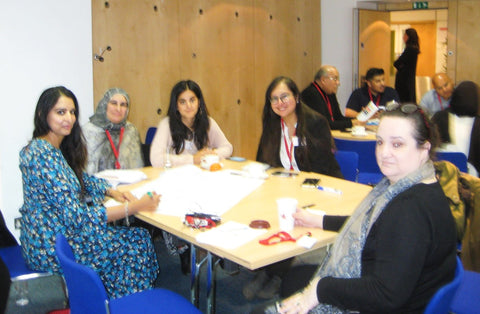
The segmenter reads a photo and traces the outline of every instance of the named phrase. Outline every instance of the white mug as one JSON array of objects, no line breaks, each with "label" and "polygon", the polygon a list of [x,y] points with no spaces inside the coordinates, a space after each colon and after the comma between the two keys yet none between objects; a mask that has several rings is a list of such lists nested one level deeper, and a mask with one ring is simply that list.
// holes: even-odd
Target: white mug
[{"label": "white mug", "polygon": [[209,154],[202,156],[200,166],[205,169],[209,170],[211,165],[217,163],[219,163],[219,156],[214,154]]}]

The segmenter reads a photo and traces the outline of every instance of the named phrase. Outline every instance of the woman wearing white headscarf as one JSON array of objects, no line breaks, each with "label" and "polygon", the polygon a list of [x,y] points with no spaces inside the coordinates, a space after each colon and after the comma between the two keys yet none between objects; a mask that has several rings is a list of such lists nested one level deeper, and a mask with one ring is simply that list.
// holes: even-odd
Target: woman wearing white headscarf
[{"label": "woman wearing white headscarf", "polygon": [[107,169],[123,169],[142,168],[144,164],[139,133],[135,126],[127,120],[128,113],[130,108],[130,100],[128,95],[122,88],[111,88],[105,92],[103,97],[98,104],[94,115],[90,117],[90,121],[84,125],[82,129],[87,143],[88,157],[87,172],[91,174]]}]

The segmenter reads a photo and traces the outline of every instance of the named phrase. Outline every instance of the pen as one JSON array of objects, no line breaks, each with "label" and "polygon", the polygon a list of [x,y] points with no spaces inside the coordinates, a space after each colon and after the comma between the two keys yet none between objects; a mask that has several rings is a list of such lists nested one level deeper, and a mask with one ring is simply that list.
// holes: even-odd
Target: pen
[{"label": "pen", "polygon": [[342,193],[342,191],[341,190],[329,187],[319,186],[317,186],[317,190],[318,189],[322,191],[329,192],[341,195]]},{"label": "pen", "polygon": [[305,205],[300,208],[305,209],[315,206],[316,205],[312,203],[312,204]]}]

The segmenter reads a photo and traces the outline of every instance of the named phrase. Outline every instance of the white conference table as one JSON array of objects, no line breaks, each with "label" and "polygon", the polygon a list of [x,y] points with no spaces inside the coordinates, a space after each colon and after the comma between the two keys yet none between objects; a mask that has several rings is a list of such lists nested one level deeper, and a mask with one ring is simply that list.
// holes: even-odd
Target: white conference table
[{"label": "white conference table", "polygon": [[[284,242],[274,245],[266,246],[259,243],[259,239],[263,239],[280,231],[278,223],[276,199],[283,197],[293,197],[299,201],[299,207],[309,204],[316,204],[310,208],[322,210],[328,214],[337,215],[350,215],[359,203],[371,189],[372,187],[315,173],[301,172],[295,176],[289,177],[269,176],[262,185],[244,198],[221,217],[222,223],[233,221],[248,225],[251,221],[260,219],[268,221],[271,227],[266,233],[251,241],[235,249],[227,249],[197,242],[196,237],[203,231],[187,227],[180,217],[147,212],[139,212],[136,217],[152,225],[177,236],[191,243],[192,259],[196,266],[192,273],[191,288],[192,292],[191,299],[192,303],[198,306],[198,271],[205,261],[207,265],[208,277],[213,276],[212,282],[207,283],[207,312],[215,312],[215,267],[212,255],[230,260],[248,269],[253,270],[332,244],[336,237],[337,233],[315,228],[296,227],[290,233],[294,238],[310,232],[317,241],[311,249],[306,249],[292,242]],[[307,178],[320,178],[320,185],[335,188],[343,191],[342,195],[301,187],[301,183]],[[147,167],[142,169],[147,174],[148,179],[139,183],[120,188],[130,190],[157,178],[162,169],[158,168]],[[239,162],[224,160],[223,163],[226,168],[233,169],[240,169],[250,161]],[[195,246],[205,249],[208,253],[205,259],[197,263]],[[271,173],[280,169],[270,169],[266,172]]]}]

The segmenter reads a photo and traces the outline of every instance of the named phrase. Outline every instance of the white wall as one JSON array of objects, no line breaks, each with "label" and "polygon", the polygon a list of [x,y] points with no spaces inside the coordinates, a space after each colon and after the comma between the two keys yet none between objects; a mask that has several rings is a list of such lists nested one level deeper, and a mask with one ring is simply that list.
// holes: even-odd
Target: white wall
[{"label": "white wall", "polygon": [[341,84],[337,92],[337,97],[343,113],[349,97],[352,91],[353,81],[353,11],[356,6],[356,0],[321,0],[321,42],[322,64],[329,64],[334,66],[339,70]]},{"label": "white wall", "polygon": [[72,90],[78,98],[80,106],[81,123],[85,122],[93,112],[92,36],[91,2],[83,0],[26,0],[18,1],[2,1],[0,12],[0,83],[2,110],[0,117],[0,207],[9,228],[18,237],[13,225],[14,218],[19,216],[18,210],[23,202],[21,175],[18,166],[18,155],[21,148],[31,139],[33,130],[33,114],[39,96],[44,89],[52,86],[63,85]]}]

